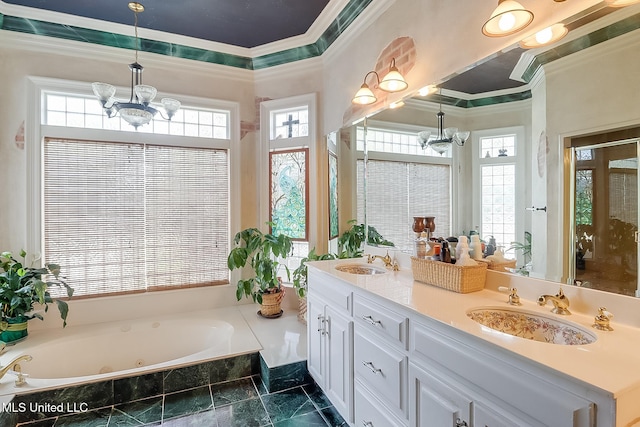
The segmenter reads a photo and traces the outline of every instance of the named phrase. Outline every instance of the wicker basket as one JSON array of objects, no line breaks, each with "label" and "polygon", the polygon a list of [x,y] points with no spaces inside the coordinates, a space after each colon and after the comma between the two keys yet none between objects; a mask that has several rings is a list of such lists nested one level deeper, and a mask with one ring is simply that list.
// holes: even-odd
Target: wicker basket
[{"label": "wicker basket", "polygon": [[495,262],[493,261],[488,263],[488,269],[503,272],[509,272],[505,269],[510,268],[514,269],[516,266],[516,260],[506,260],[503,262]]},{"label": "wicker basket", "polygon": [[412,257],[412,268],[413,276],[415,280],[459,293],[468,293],[482,290],[485,284],[487,265],[486,263],[480,263],[476,266],[462,266]]}]

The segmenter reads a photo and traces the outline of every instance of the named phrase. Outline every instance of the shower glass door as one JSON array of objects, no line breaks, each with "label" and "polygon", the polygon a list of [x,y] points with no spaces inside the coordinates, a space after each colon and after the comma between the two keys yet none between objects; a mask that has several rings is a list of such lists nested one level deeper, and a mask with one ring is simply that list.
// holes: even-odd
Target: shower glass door
[{"label": "shower glass door", "polygon": [[573,179],[572,204],[574,255],[574,261],[570,267],[573,273],[569,279],[574,283],[581,286],[633,296],[640,296],[638,289],[638,159],[639,140],[627,140],[572,148]]}]

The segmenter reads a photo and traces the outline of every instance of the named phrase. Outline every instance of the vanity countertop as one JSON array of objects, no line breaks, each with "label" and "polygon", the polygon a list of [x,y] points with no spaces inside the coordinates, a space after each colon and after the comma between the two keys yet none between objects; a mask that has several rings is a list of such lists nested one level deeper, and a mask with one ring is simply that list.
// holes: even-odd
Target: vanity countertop
[{"label": "vanity countertop", "polygon": [[[349,263],[367,263],[362,259],[308,262],[308,267],[339,279],[347,284],[370,293],[493,344],[511,352],[599,388],[617,398],[630,392],[640,393],[640,328],[615,322],[616,318],[612,319],[613,332],[605,332],[592,328],[595,311],[586,313],[575,311],[573,297],[578,308],[585,305],[583,296],[587,290],[570,286],[562,286],[571,302],[572,314],[564,316],[551,313],[552,304],[542,307],[536,303],[537,295],[557,292],[558,284],[491,271],[487,271],[487,284],[484,290],[465,294],[453,292],[413,280],[413,276],[410,268],[373,275],[357,275],[336,270],[335,265]],[[494,331],[477,323],[465,314],[471,309],[482,307],[514,308],[506,303],[508,294],[497,291],[498,284],[508,286],[512,276],[517,278],[519,292],[522,287],[525,291],[520,293],[522,305],[515,308],[557,318],[562,321],[577,324],[590,331],[597,339],[594,343],[583,345],[558,345],[529,340]],[[589,296],[596,299],[601,295]],[[615,313],[614,307],[608,307]]]}]

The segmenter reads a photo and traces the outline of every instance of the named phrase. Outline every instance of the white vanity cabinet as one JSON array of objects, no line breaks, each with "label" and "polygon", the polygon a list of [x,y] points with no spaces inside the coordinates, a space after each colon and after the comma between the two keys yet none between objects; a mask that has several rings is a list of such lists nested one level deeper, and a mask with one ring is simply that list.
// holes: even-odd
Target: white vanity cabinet
[{"label": "white vanity cabinet", "polygon": [[353,363],[353,320],[351,316],[351,306],[352,294],[346,287],[322,276],[316,277],[314,273],[309,271],[309,280],[315,284],[310,289],[307,297],[308,313],[308,369],[310,374],[323,390],[338,412],[349,422],[353,423],[353,406],[354,386]]},{"label": "white vanity cabinet", "polygon": [[590,427],[596,425],[595,404],[587,398],[577,395],[563,379],[521,360],[515,360],[504,354],[492,353],[489,347],[447,329],[445,325],[428,325],[413,321],[410,336],[411,348],[409,373],[410,391],[410,426],[419,427],[466,426],[470,427],[553,426]]},{"label": "white vanity cabinet", "polygon": [[[356,426],[367,425],[371,427],[393,425],[406,425],[408,416],[408,360],[407,345],[408,317],[358,293],[354,293],[354,319],[355,325],[354,348],[354,364],[357,395],[355,409]],[[389,415],[387,420],[375,422],[371,421],[372,413],[371,407],[378,408],[377,411]],[[362,397],[367,395],[372,396],[367,404]]]},{"label": "white vanity cabinet", "polygon": [[[492,295],[484,294],[482,303],[472,299],[476,296],[454,294],[413,281],[410,275],[404,280],[401,272],[369,277],[343,277],[334,273],[337,262],[325,261],[309,267],[308,322],[308,367],[310,373],[349,425],[361,427],[544,427],[607,427],[629,425],[627,421],[637,416],[626,410],[621,419],[616,419],[618,403],[610,392],[552,368],[459,327],[469,321],[461,304],[487,304]],[[443,306],[462,311],[462,315],[444,313]],[[532,349],[539,351],[555,344],[537,343]],[[630,393],[624,405],[629,408],[634,394]],[[549,347],[563,358],[560,347]]]}]

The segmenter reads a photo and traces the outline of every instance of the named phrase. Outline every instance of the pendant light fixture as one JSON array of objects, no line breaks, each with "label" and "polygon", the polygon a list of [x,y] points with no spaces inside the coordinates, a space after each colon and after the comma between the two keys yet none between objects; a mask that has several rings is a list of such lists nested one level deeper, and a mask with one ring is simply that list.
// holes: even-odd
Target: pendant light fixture
[{"label": "pendant light fixture", "polygon": [[513,34],[523,29],[533,21],[534,15],[531,11],[525,8],[519,3],[513,0],[499,0],[498,5],[491,15],[489,19],[482,27],[482,33],[489,37],[499,37]]},{"label": "pendant light fixture", "polygon": [[423,149],[430,148],[441,155],[447,151],[451,147],[453,143],[462,147],[470,135],[470,131],[461,131],[456,127],[444,128],[444,113],[442,110],[442,89],[440,89],[439,100],[439,112],[437,113],[438,129],[438,133],[435,139],[430,140],[431,133],[428,131],[422,131],[418,133],[418,141]]},{"label": "pendant light fixture", "polygon": [[377,98],[367,83],[367,79],[370,74],[375,75],[377,88],[390,93],[399,92],[407,89],[408,85],[402,75],[399,71],[395,64],[395,58],[392,58],[389,70],[381,81],[378,74],[376,71],[369,71],[364,78],[363,83],[352,100],[353,104],[367,105],[375,103]]},{"label": "pendant light fixture", "polygon": [[114,97],[116,89],[112,84],[93,82],[92,87],[93,91],[99,100],[105,112],[110,119],[119,113],[122,118],[136,129],[140,126],[149,123],[158,111],[165,120],[170,120],[180,107],[181,103],[173,98],[163,98],[161,102],[164,108],[166,115],[150,105],[156,95],[157,91],[155,87],[143,84],[142,79],[143,66],[138,63],[139,40],[138,35],[138,13],[144,12],[144,6],[138,2],[130,2],[127,7],[134,12],[135,40],[135,62],[129,65],[131,73],[131,87],[130,98],[128,102],[117,101]]},{"label": "pendant light fixture", "polygon": [[521,48],[528,49],[540,47],[552,44],[565,37],[568,33],[568,30],[563,23],[557,23],[538,32],[533,35],[522,40],[519,44]]}]

